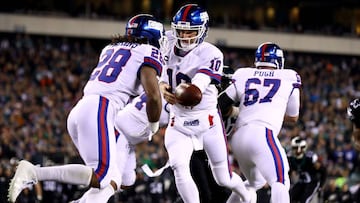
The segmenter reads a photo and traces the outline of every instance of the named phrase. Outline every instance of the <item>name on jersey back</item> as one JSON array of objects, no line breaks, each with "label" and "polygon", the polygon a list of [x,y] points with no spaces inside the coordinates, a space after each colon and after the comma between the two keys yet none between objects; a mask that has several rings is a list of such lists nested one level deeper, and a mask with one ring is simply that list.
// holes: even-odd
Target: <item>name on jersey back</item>
[{"label": "name on jersey back", "polygon": [[119,43],[118,44],[118,45],[125,46],[132,48],[134,48],[140,45],[141,44],[129,42],[121,42]]},{"label": "name on jersey back", "polygon": [[263,77],[273,77],[274,75],[274,71],[267,71],[269,70],[265,71],[258,70],[254,72],[254,76]]}]

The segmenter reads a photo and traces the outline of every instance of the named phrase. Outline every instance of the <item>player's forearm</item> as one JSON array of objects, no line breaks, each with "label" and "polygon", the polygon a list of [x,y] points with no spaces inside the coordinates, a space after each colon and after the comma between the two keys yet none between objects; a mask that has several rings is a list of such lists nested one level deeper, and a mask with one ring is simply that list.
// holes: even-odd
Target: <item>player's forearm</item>
[{"label": "player's forearm", "polygon": [[233,110],[232,108],[234,103],[234,101],[224,92],[223,92],[219,95],[218,100],[218,104],[221,112],[224,118],[230,116]]},{"label": "player's forearm", "polygon": [[298,116],[293,116],[285,115],[284,118],[284,122],[289,123],[296,123],[298,119]]},{"label": "player's forearm", "polygon": [[146,110],[149,122],[155,122],[159,121],[160,116],[161,112],[162,102],[161,104],[161,99],[158,97],[148,97],[147,100],[146,106]]}]

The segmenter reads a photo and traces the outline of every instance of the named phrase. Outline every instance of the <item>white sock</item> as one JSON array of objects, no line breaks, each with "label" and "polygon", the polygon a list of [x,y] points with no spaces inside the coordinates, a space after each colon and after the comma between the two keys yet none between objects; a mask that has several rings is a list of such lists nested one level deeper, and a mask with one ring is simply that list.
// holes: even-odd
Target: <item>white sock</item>
[{"label": "white sock", "polygon": [[89,167],[84,165],[78,164],[70,164],[66,165],[60,166],[38,167],[35,167],[35,171],[37,176],[38,181],[50,180],[77,185],[82,185],[89,186],[91,180],[92,174],[92,169]]}]

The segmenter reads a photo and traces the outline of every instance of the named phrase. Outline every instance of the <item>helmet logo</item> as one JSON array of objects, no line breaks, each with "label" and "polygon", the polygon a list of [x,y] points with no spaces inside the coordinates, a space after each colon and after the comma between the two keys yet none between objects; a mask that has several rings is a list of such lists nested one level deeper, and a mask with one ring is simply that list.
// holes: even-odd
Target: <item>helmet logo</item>
[{"label": "helmet logo", "polygon": [[148,23],[149,28],[150,28],[162,31],[163,29],[163,25],[161,23],[151,20],[149,20]]},{"label": "helmet logo", "polygon": [[200,18],[202,21],[206,21],[209,20],[209,17],[207,12],[204,12],[200,13]]},{"label": "helmet logo", "polygon": [[129,29],[133,28],[137,28],[138,27],[138,23],[130,23],[128,24],[128,28],[131,28]]}]

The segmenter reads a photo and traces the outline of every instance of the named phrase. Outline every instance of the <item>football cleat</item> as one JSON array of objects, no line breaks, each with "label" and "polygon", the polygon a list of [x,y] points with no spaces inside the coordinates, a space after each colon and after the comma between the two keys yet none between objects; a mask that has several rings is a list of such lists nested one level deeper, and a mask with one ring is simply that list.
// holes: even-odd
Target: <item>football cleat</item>
[{"label": "football cleat", "polygon": [[23,161],[20,161],[17,167],[15,174],[13,178],[10,182],[8,193],[8,198],[9,202],[14,203],[22,191],[24,189],[30,187],[30,186],[35,184],[38,182],[35,171],[35,166],[31,163],[25,160],[21,160]]}]

